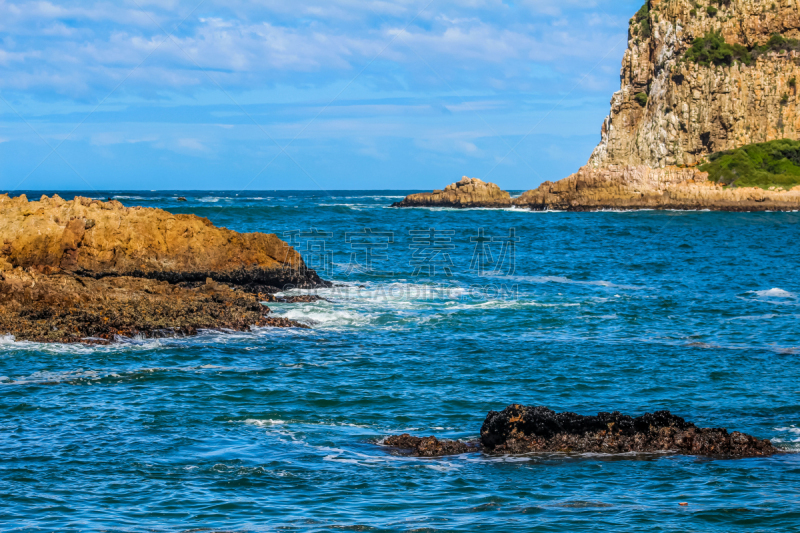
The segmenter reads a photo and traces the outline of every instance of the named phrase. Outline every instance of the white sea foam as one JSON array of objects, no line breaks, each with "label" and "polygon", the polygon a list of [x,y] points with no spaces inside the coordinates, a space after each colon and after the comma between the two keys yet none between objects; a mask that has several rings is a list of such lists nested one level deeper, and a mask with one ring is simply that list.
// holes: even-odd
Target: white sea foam
[{"label": "white sea foam", "polygon": [[753,291],[757,296],[765,298],[789,298],[794,299],[798,296],[795,294],[779,288],[771,288],[773,289],[758,291]]},{"label": "white sea foam", "polygon": [[263,420],[257,419],[247,419],[243,422],[248,425],[252,425],[262,427],[267,426],[271,426],[282,425],[286,423],[284,420],[276,419],[267,419]]},{"label": "white sea foam", "polygon": [[630,290],[643,290],[650,289],[650,287],[633,285],[618,284],[603,280],[589,281],[575,280],[562,276],[496,276],[501,279],[507,279],[515,281],[522,281],[534,283],[550,283],[569,284],[593,286],[597,286],[607,288]]}]

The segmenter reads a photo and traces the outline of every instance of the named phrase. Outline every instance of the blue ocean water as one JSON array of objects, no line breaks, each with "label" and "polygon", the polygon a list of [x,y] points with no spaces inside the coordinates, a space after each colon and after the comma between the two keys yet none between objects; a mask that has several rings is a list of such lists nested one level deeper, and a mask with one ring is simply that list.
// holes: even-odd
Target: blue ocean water
[{"label": "blue ocean water", "polygon": [[0,350],[0,526],[5,531],[350,531],[795,531],[800,529],[800,455],[791,452],[770,458],[727,460],[671,455],[545,455],[486,457],[474,454],[436,459],[401,458],[376,445],[385,436],[402,432],[453,438],[475,438],[487,412],[517,402],[588,414],[616,409],[633,415],[666,408],[700,425],[736,429],[769,439],[787,451],[800,450],[799,213],[654,212],[541,213],[513,210],[388,209],[407,192],[363,191],[324,193],[263,191],[236,194],[222,192],[82,193],[207,217],[216,224],[237,230],[273,232],[293,242],[335,287],[317,292],[331,301],[308,304],[269,304],[275,313],[308,323],[312,330],[264,329],[249,333],[206,333],[194,338],[150,340],[128,339],[107,347],[31,344],[3,338]]}]

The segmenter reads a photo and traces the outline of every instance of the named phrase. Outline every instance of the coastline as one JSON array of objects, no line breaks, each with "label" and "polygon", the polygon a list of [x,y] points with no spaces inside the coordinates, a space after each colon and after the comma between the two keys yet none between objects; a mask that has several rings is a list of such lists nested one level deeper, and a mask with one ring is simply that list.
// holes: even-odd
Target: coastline
[{"label": "coastline", "polygon": [[[449,196],[439,192],[411,194],[400,202],[396,202],[390,207],[445,207],[458,209],[469,208],[514,208],[535,211],[589,212],[610,210],[623,211],[650,210],[754,212],[774,211],[787,212],[800,210],[800,185],[788,190],[767,190],[756,187],[724,187],[708,179],[708,173],[693,169],[674,167],[655,169],[643,165],[635,166],[614,165],[603,168],[584,167],[574,174],[557,182],[545,182],[537,188],[526,191],[514,199],[504,190],[507,205],[498,206],[495,198],[501,189],[495,184],[472,178],[473,189],[462,193],[460,188],[452,188]],[[491,196],[484,191],[492,191]]]}]

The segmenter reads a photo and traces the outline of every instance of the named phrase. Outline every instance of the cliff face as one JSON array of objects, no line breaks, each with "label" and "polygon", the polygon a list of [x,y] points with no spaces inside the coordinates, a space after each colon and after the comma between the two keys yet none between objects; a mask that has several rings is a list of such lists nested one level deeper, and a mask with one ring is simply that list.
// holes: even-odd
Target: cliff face
[{"label": "cliff face", "polygon": [[[729,44],[739,44],[749,48],[765,44],[775,32],[787,38],[800,38],[800,9],[798,0],[733,0],[709,3],[718,11],[712,15],[707,10],[707,1],[701,4],[688,0],[648,0],[649,13],[643,22],[632,19],[628,46],[622,62],[621,89],[612,96],[610,113],[601,129],[602,140],[590,158],[589,166],[595,168],[611,165],[646,165],[657,169],[672,165],[694,165],[708,154],[749,144],[784,138],[797,138],[800,131],[800,112],[797,99],[797,81],[800,77],[800,55],[796,52],[769,52],[756,59],[751,65],[704,66],[680,59],[695,39],[711,32],[720,32]],[[649,95],[644,106],[636,98],[641,93]],[[650,27],[650,36],[646,38],[643,23]]]}]

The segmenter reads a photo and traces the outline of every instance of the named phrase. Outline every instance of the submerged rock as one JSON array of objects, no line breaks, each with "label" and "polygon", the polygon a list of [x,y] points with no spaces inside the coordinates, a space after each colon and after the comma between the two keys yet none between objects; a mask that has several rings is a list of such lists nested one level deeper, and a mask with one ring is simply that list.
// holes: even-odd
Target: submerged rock
[{"label": "submerged rock", "polygon": [[404,454],[422,457],[430,457],[450,455],[457,455],[471,452],[480,451],[480,443],[476,441],[467,442],[448,440],[440,440],[433,436],[425,437],[415,437],[408,434],[401,434],[403,435],[389,437],[384,441],[384,445],[399,449]]},{"label": "submerged rock", "polygon": [[512,201],[508,192],[502,190],[496,184],[485,182],[477,178],[469,178],[465,176],[458,182],[449,185],[443,190],[436,190],[431,193],[420,193],[410,195],[400,202],[393,203],[392,207],[452,207],[456,208],[483,207],[497,208],[502,207],[511,207]]},{"label": "submerged rock", "polygon": [[386,438],[385,445],[403,449],[412,455],[426,457],[458,454],[473,451],[482,451],[488,454],[518,454],[536,452],[565,452],[582,453],[671,452],[692,455],[736,457],[770,456],[780,451],[767,440],[763,440],[738,432],[729,433],[724,428],[700,428],[667,411],[648,413],[636,418],[616,412],[599,414],[595,416],[584,416],[569,412],[557,413],[545,407],[532,407],[513,404],[500,412],[490,411],[481,427],[480,442],[465,442],[414,437],[407,434]]}]

